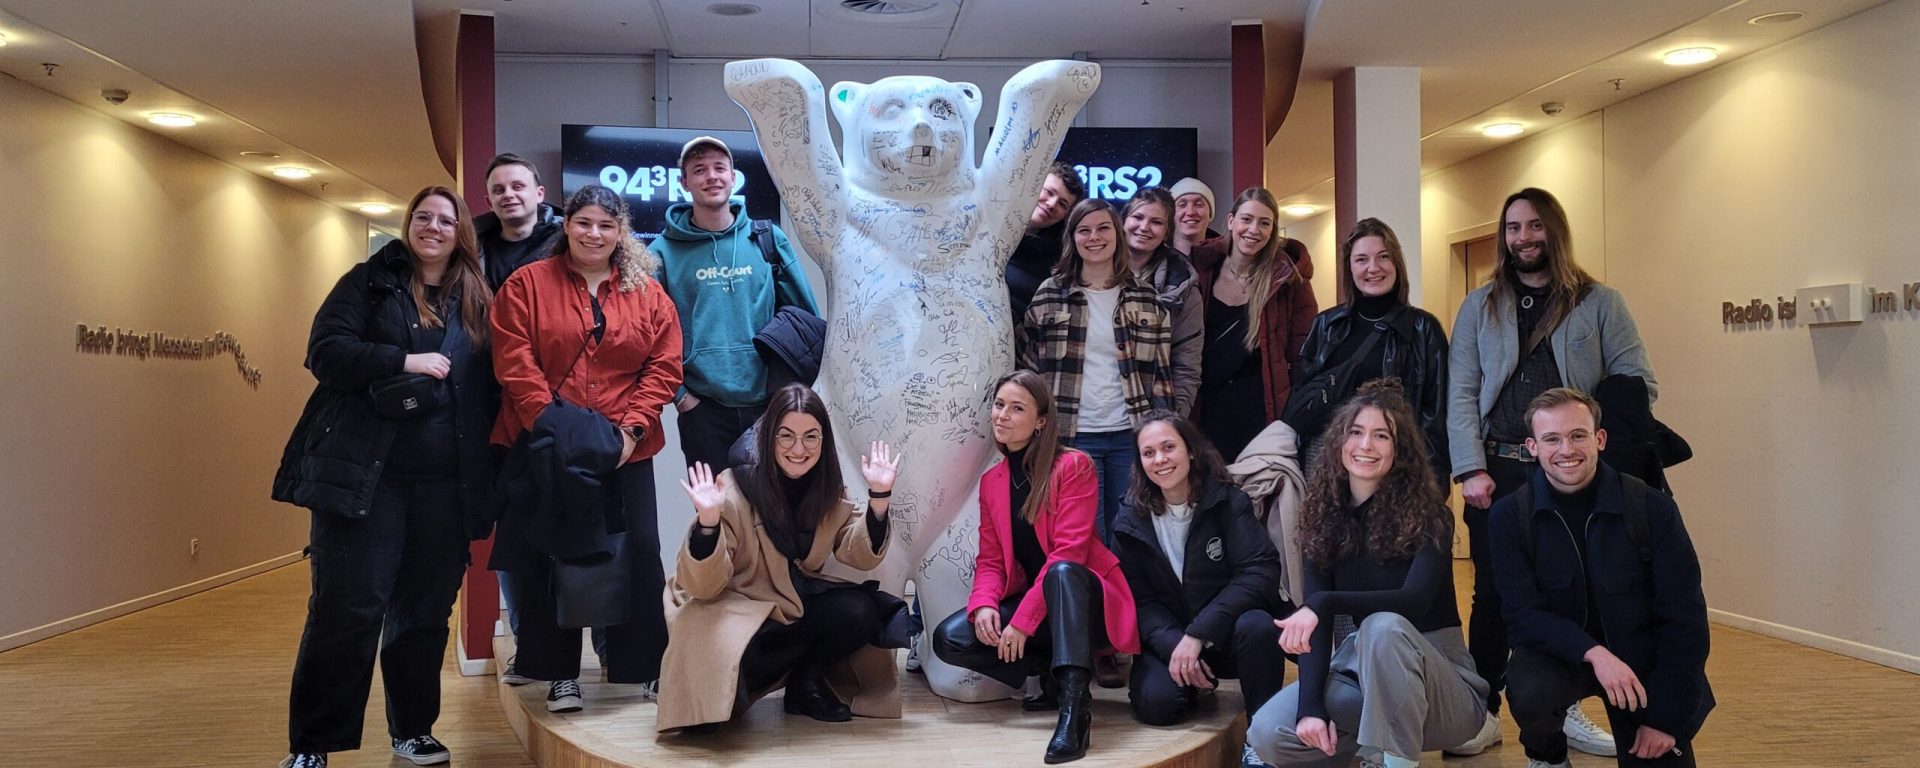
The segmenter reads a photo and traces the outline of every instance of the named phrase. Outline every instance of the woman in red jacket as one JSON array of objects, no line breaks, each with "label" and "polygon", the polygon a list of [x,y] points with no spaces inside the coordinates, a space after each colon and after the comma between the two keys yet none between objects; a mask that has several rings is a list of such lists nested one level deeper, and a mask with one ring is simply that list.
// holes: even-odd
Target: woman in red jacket
[{"label": "woman in red jacket", "polygon": [[1087,750],[1092,713],[1090,687],[1095,652],[1109,646],[1121,652],[1138,653],[1139,641],[1133,597],[1115,556],[1096,538],[1097,480],[1088,455],[1060,446],[1053,401],[1043,377],[1021,369],[1003,378],[996,384],[991,431],[1006,459],[986,472],[980,483],[980,538],[973,589],[967,608],[947,618],[936,631],[933,650],[945,662],[975,671],[1018,689],[1030,674],[1040,674],[1043,694],[1025,701],[1026,710],[1060,709],[1060,716],[1044,757],[1048,764],[1080,759]]},{"label": "woman in red jacket", "polygon": [[[681,334],[674,306],[652,275],[658,262],[629,231],[627,204],[608,188],[590,185],[576,192],[564,207],[564,238],[551,257],[517,269],[501,288],[492,311],[495,371],[504,393],[492,440],[496,445],[514,445],[556,400],[590,409],[606,420],[603,431],[575,443],[591,443],[597,436],[608,472],[598,478],[606,494],[600,506],[606,528],[587,532],[600,537],[625,531],[627,557],[631,564],[630,621],[607,628],[607,677],[611,683],[656,682],[667,638],[662,593],[664,588],[651,457],[662,448],[661,414],[681,382]],[[577,680],[581,655],[581,628],[560,626],[550,588],[552,553],[528,539],[531,512],[509,507],[502,519],[489,567],[512,572],[530,586],[520,604],[516,673],[550,683],[548,710],[575,711],[583,706]],[[569,451],[570,469],[584,451]]]},{"label": "woman in red jacket", "polygon": [[1309,262],[1304,244],[1280,235],[1276,229],[1277,203],[1269,190],[1252,186],[1239,195],[1230,214],[1225,256],[1197,251],[1194,260],[1201,290],[1206,297],[1200,391],[1195,414],[1203,432],[1230,463],[1265,426],[1280,417],[1292,389],[1292,373],[1319,308],[1299,264]]}]

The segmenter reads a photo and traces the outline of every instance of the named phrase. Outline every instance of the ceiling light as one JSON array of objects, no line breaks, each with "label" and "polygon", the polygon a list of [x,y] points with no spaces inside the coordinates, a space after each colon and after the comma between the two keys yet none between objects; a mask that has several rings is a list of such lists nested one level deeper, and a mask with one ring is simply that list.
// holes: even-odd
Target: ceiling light
[{"label": "ceiling light", "polygon": [[1484,126],[1481,130],[1482,135],[1493,138],[1505,138],[1515,136],[1524,132],[1525,127],[1518,123],[1504,122]]},{"label": "ceiling light", "polygon": [[148,115],[148,121],[155,125],[172,128],[178,128],[191,127],[197,124],[198,119],[181,113],[161,112]]},{"label": "ceiling light", "polygon": [[8,43],[8,38],[6,34],[0,32],[0,47],[5,47]]},{"label": "ceiling light", "polygon": [[253,150],[239,152],[240,156],[251,159],[262,160],[271,160],[280,158],[280,154],[276,152]]},{"label": "ceiling light", "polygon": [[392,212],[393,208],[389,205],[378,203],[363,203],[357,207],[363,213],[370,215],[379,216],[388,214]]},{"label": "ceiling light", "polygon": [[1283,207],[1282,212],[1290,216],[1297,217],[1303,217],[1308,216],[1314,213],[1318,210],[1315,206],[1307,204],[1296,204]]},{"label": "ceiling light", "polygon": [[1750,18],[1747,23],[1751,25],[1767,25],[1789,23],[1801,20],[1806,15],[1802,12],[1794,11],[1785,11],[1763,14]]},{"label": "ceiling light", "polygon": [[1716,48],[1706,47],[1693,47],[1672,50],[1664,54],[1663,61],[1666,65],[1677,66],[1690,66],[1707,63],[1716,59],[1718,54]]},{"label": "ceiling light", "polygon": [[708,6],[707,10],[713,14],[728,17],[741,17],[753,15],[760,13],[762,9],[756,5],[741,3],[719,3]]},{"label": "ceiling light", "polygon": [[277,177],[292,180],[301,180],[309,178],[313,175],[312,171],[306,168],[295,166],[282,166],[273,169],[272,173]]}]

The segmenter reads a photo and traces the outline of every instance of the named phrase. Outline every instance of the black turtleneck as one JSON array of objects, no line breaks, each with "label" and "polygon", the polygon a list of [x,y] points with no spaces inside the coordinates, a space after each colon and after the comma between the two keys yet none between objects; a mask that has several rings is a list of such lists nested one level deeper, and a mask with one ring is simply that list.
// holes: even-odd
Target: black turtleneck
[{"label": "black turtleneck", "polygon": [[1038,581],[1046,561],[1046,552],[1038,540],[1034,526],[1025,519],[1022,511],[1031,493],[1031,483],[1025,467],[1026,448],[1016,451],[1003,451],[1009,470],[1009,522],[1015,560],[1029,580]]},{"label": "black turtleneck", "polygon": [[[1580,564],[1584,568],[1589,559],[1586,531],[1592,514],[1598,486],[1598,482],[1589,482],[1585,487],[1570,493],[1563,493],[1556,488],[1551,491],[1552,502],[1556,511],[1565,523],[1578,551]],[[1598,611],[1590,608],[1587,612],[1584,628],[1596,641],[1604,640],[1598,619]],[[1589,571],[1585,580],[1588,606],[1596,606],[1594,582]]]}]

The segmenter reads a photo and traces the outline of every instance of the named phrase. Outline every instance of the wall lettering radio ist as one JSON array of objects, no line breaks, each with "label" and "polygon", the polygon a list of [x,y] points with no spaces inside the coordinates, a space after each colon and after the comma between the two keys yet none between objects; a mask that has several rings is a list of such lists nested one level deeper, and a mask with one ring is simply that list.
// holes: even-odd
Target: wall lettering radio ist
[{"label": "wall lettering radio ist", "polygon": [[163,332],[141,332],[116,328],[110,330],[105,326],[90,327],[83,322],[76,325],[76,351],[91,354],[108,354],[137,357],[143,360],[151,357],[191,360],[200,360],[230,354],[235,362],[238,373],[250,387],[257,389],[262,377],[260,369],[249,365],[245,352],[233,334],[221,331],[203,338],[192,338],[170,335]]}]

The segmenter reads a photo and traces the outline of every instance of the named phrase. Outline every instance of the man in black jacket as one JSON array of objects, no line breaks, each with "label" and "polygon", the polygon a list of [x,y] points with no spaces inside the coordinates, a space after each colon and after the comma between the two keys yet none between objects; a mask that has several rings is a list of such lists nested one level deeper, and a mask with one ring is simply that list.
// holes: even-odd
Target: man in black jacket
[{"label": "man in black jacket", "polygon": [[1599,406],[1589,395],[1568,388],[1553,388],[1533,399],[1524,417],[1532,432],[1525,445],[1540,461],[1527,486],[1493,505],[1490,523],[1495,577],[1511,641],[1508,700],[1531,766],[1567,766],[1567,742],[1561,726],[1567,706],[1585,696],[1602,694],[1622,765],[1694,766],[1691,742],[1715,702],[1704,673],[1710,638],[1698,559],[1673,500],[1600,462],[1607,434],[1599,428]]},{"label": "man in black jacket", "polygon": [[1062,255],[1065,219],[1071,210],[1086,194],[1085,186],[1073,167],[1057,161],[1050,168],[1030,217],[1025,234],[1011,255],[1005,273],[1012,313],[1013,327],[1017,330],[1024,321],[1027,308],[1041,283],[1049,277]]},{"label": "man in black jacket", "polygon": [[538,171],[530,161],[512,152],[494,156],[488,167],[486,194],[491,211],[474,217],[474,227],[490,287],[496,292],[519,266],[548,256],[563,233],[563,223],[558,211],[544,202],[544,188],[540,182]]}]

